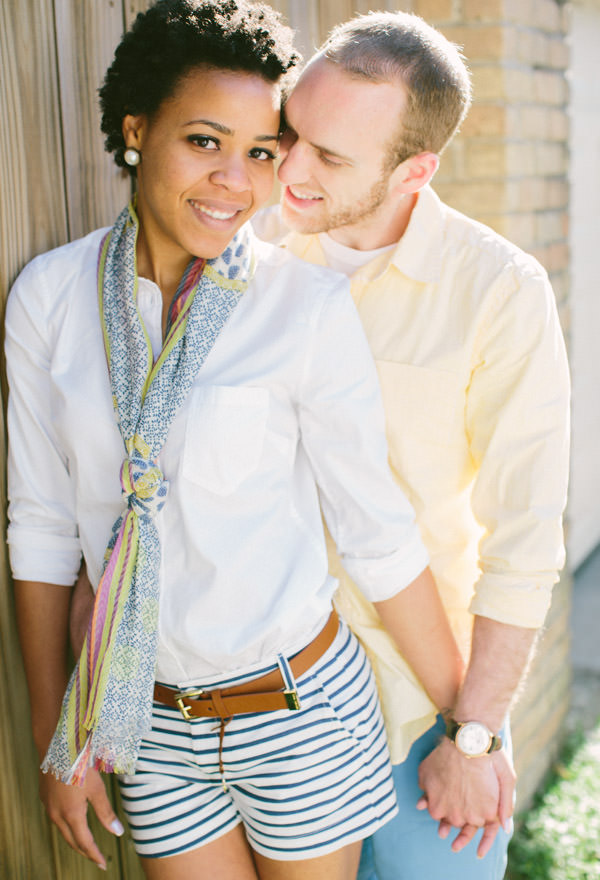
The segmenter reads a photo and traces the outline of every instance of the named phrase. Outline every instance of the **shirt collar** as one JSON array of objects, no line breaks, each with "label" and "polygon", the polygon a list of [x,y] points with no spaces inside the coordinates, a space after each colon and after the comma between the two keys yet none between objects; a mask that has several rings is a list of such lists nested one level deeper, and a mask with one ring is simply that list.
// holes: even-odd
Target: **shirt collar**
[{"label": "shirt collar", "polygon": [[428,184],[419,191],[417,200],[410,217],[408,225],[391,256],[390,263],[405,275],[423,283],[434,283],[439,281],[441,274],[441,259],[445,222],[442,201]]},{"label": "shirt collar", "polygon": [[289,248],[296,256],[308,262],[325,266],[327,262],[318,234],[302,234],[290,230],[281,242],[281,246],[285,248]]}]

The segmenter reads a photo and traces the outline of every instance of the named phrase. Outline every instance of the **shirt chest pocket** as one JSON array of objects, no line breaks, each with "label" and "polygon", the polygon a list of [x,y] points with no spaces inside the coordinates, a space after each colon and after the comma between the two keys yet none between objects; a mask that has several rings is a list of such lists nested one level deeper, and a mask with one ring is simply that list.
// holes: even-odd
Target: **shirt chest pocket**
[{"label": "shirt chest pocket", "polygon": [[392,463],[400,474],[412,475],[412,480],[436,480],[447,481],[447,472],[462,473],[468,465],[469,455],[465,426],[465,390],[459,378],[452,373],[409,364],[383,361],[376,362],[386,410],[387,433]]},{"label": "shirt chest pocket", "polygon": [[266,388],[248,387],[211,386],[194,389],[190,396],[190,411],[186,426],[182,468],[183,477],[213,493],[223,496],[232,493],[258,468],[264,445],[269,407],[269,393]]}]

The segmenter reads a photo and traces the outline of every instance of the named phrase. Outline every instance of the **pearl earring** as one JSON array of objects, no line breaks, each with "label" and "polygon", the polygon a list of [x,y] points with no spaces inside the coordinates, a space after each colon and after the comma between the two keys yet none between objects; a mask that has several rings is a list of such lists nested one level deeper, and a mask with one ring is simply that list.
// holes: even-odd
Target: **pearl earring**
[{"label": "pearl earring", "polygon": [[127,165],[132,166],[136,166],[140,163],[141,159],[141,154],[137,149],[133,148],[127,148],[124,152],[124,159]]}]

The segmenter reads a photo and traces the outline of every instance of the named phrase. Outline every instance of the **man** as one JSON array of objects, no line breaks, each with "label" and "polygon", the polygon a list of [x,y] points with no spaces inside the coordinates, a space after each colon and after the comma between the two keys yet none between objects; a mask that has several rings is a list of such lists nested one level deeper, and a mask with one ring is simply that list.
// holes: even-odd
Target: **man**
[{"label": "man", "polygon": [[[400,815],[365,844],[360,880],[443,880],[504,877],[515,781],[503,724],[547,610],[563,557],[561,515],[566,499],[568,440],[568,370],[554,299],[545,271],[536,261],[487,228],[443,205],[428,184],[438,168],[438,157],[459,126],[470,104],[470,76],[456,47],[418,17],[402,13],[372,13],[339,26],[304,71],[289,100],[279,176],[283,186],[281,217],[291,231],[282,244],[309,261],[326,264],[350,276],[354,298],[378,365],[387,416],[391,466],[415,508],[444,604],[469,665],[463,688],[445,723],[384,633],[375,614],[333,559],[342,584],[338,605],[367,647],[378,678],[395,769]],[[280,230],[276,211],[262,218],[258,234],[275,239]],[[478,844],[465,845],[483,828]],[[461,829],[454,842],[451,825]]]}]

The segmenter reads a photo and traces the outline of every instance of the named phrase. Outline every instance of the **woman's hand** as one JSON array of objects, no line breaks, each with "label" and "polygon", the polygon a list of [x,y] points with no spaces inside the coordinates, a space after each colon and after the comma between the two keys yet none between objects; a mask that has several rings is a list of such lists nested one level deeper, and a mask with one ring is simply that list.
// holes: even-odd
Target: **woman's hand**
[{"label": "woman's hand", "polygon": [[[59,718],[60,710],[68,678],[67,659],[67,640],[71,591],[71,587],[39,582],[18,581],[14,584],[18,627],[29,691],[34,739],[41,763]],[[98,772],[90,768],[81,787],[62,784],[51,774],[40,774],[39,787],[40,797],[50,818],[57,826],[68,844],[102,868],[106,868],[106,862],[94,839],[87,822],[88,802],[92,806],[102,825],[114,834],[122,835],[123,829],[108,799],[102,778]]]},{"label": "woman's hand", "polygon": [[83,786],[66,785],[59,781],[51,774],[40,773],[39,793],[50,819],[57,827],[68,844],[75,850],[95,863],[100,868],[106,871],[106,861],[98,847],[89,827],[87,819],[88,803],[92,806],[101,824],[109,831],[120,837],[124,830],[108,799],[103,781],[99,772],[89,768]]}]

